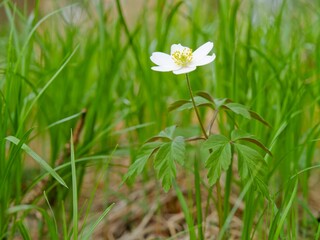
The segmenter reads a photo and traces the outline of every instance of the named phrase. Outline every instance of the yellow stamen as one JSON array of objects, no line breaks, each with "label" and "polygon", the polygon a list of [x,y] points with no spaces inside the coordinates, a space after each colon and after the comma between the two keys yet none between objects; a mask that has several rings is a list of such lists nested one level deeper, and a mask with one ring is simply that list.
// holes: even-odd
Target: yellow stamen
[{"label": "yellow stamen", "polygon": [[177,65],[181,66],[185,66],[192,61],[193,56],[192,53],[192,49],[189,48],[185,48],[181,51],[177,50],[171,55],[173,60]]}]

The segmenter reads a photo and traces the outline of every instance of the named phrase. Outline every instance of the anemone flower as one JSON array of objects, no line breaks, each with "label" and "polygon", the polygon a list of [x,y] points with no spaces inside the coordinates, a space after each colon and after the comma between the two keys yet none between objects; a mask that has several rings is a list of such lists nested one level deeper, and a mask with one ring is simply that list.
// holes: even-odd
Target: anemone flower
[{"label": "anemone flower", "polygon": [[153,66],[151,70],[163,72],[168,72],[172,71],[175,74],[183,74],[188,73],[195,70],[197,66],[202,66],[210,63],[215,60],[216,54],[208,55],[211,50],[212,50],[213,46],[213,42],[207,42],[201,46],[193,52],[190,48],[183,46],[180,44],[173,44],[171,47],[171,51],[170,55],[165,53],[159,52],[154,52],[150,58],[152,62],[159,66]]}]

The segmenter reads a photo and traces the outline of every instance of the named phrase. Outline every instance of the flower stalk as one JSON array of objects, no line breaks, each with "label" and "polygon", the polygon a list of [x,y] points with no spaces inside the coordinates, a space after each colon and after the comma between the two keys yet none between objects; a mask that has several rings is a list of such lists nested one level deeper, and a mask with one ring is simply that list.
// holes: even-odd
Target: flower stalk
[{"label": "flower stalk", "polygon": [[[208,135],[201,120],[199,112],[195,102],[188,74],[186,74],[186,78],[189,91],[192,103],[198,120],[203,134],[206,140],[207,138],[208,140]],[[220,183],[220,179],[218,179],[216,183],[216,187],[218,199],[217,204],[218,204],[217,208],[218,212],[219,225],[219,229],[221,229],[223,224],[223,219],[222,202],[221,187]],[[216,117],[217,116],[214,116],[213,120],[210,124],[212,126]],[[210,189],[212,189],[211,187]],[[211,153],[211,150],[210,151]]]},{"label": "flower stalk", "polygon": [[205,138],[208,139],[208,134],[206,132],[200,117],[199,112],[194,99],[193,93],[192,91],[190,82],[188,74],[186,74],[186,78],[189,91],[192,102],[197,118],[199,122],[200,126]]}]

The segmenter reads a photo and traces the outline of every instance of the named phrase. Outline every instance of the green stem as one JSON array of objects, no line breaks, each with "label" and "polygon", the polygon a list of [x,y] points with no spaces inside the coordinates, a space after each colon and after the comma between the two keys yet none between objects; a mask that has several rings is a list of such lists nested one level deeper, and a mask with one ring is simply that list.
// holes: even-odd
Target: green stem
[{"label": "green stem", "polygon": [[[231,186],[233,174],[232,167],[231,167],[233,164],[233,159],[234,149],[232,146],[232,152],[231,157],[232,155],[231,162],[229,169],[227,170],[225,187],[224,190],[224,200],[223,211],[224,209],[223,218],[223,225],[228,216],[228,215],[230,211],[230,200]],[[228,235],[224,238],[228,239],[229,235]],[[228,234],[229,234],[229,232],[225,233]]]},{"label": "green stem", "polygon": [[206,139],[208,139],[208,136],[206,132],[202,122],[197,108],[195,102],[191,87],[190,82],[188,75],[189,74],[186,74],[186,78],[189,91],[193,106],[196,113],[196,115],[198,119],[199,123],[201,127],[201,129]]},{"label": "green stem", "polygon": [[[186,78],[189,91],[193,106],[194,109],[199,122],[200,126],[205,138],[208,139],[208,135],[207,132],[206,132],[202,122],[196,105],[195,102],[191,87],[189,78],[188,74],[186,74]],[[218,211],[219,225],[220,230],[223,224],[223,216],[222,205],[221,188],[220,184],[220,180],[219,178],[216,184],[218,199]],[[213,150],[210,150],[210,154],[212,151]],[[214,120],[216,117],[215,115]],[[213,125],[213,122],[212,123]]]},{"label": "green stem", "polygon": [[223,219],[222,202],[221,191],[220,178],[219,178],[216,183],[217,192],[218,200],[217,202],[218,206],[218,211],[219,225],[219,229],[221,229],[223,225]]},{"label": "green stem", "polygon": [[202,223],[203,223],[202,213],[202,209],[201,202],[202,204],[201,197],[201,193],[200,174],[200,170],[199,163],[195,157],[194,162],[195,185],[196,197],[197,216],[198,235],[198,239],[201,240],[205,239],[204,238],[203,229]]},{"label": "green stem", "polygon": [[[224,219],[226,219],[229,213],[230,207],[229,200],[230,202],[231,185],[233,173],[232,171],[232,167],[230,167],[227,172],[226,179],[225,189],[224,200]],[[230,166],[234,165],[233,164],[233,159],[231,159],[231,163]]]},{"label": "green stem", "polygon": [[176,192],[178,200],[179,200],[181,208],[182,208],[186,221],[188,227],[189,233],[189,238],[190,240],[194,240],[198,239],[196,237],[195,229],[193,221],[192,213],[189,211],[188,206],[184,197],[175,180],[173,180],[173,186]]},{"label": "green stem", "polygon": [[318,227],[316,235],[315,240],[319,240],[320,238],[320,224],[319,222]]}]

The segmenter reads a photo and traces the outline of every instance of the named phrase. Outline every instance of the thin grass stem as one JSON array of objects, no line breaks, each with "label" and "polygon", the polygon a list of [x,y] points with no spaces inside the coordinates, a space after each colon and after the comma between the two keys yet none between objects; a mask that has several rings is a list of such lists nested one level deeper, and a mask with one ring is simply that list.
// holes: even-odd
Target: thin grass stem
[{"label": "thin grass stem", "polygon": [[184,197],[175,180],[173,180],[173,186],[175,190],[179,201],[185,217],[187,225],[188,225],[189,234],[190,240],[195,240],[197,239],[195,231],[195,228],[192,215],[190,211],[189,210],[187,203]]},{"label": "thin grass stem", "polygon": [[201,202],[202,204],[201,196],[201,192],[200,175],[200,171],[199,162],[197,158],[195,158],[194,161],[195,186],[196,196],[196,201],[197,215],[198,233],[198,239],[202,240],[204,239],[203,228],[203,224],[202,226],[203,221],[202,212],[202,207]]},{"label": "thin grass stem", "polygon": [[77,178],[75,162],[75,157],[74,148],[73,135],[71,130],[70,152],[71,156],[71,160],[72,180],[72,195],[73,215],[73,239],[76,240],[78,239],[78,196],[77,191],[78,193],[77,182]]}]

